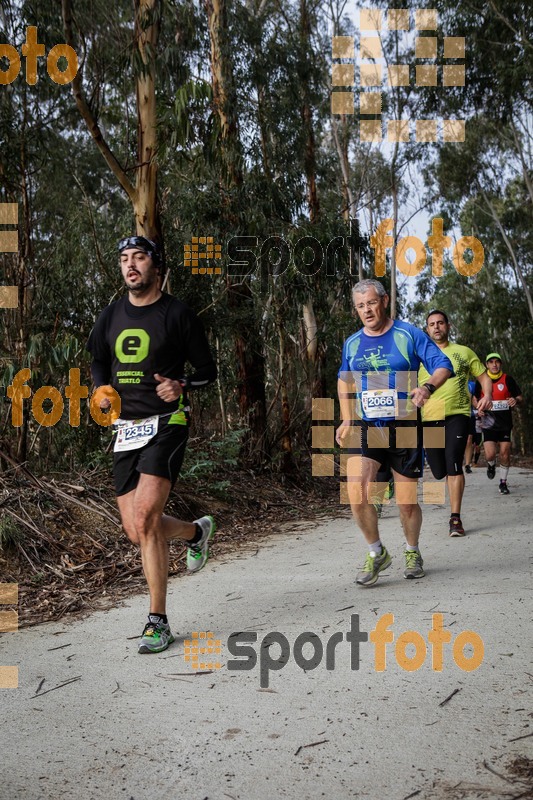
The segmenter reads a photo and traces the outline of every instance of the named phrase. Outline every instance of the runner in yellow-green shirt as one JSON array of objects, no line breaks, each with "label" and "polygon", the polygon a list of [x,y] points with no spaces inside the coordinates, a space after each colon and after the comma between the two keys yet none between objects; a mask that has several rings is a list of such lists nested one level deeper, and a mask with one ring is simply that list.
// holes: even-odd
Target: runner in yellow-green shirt
[{"label": "runner in yellow-green shirt", "polygon": [[[445,434],[445,445],[426,448],[426,456],[433,475],[438,481],[446,476],[450,498],[451,512],[449,527],[449,536],[465,536],[461,516],[461,508],[465,482],[462,466],[469,431],[470,409],[471,403],[468,382],[470,376],[478,380],[484,390],[483,407],[478,404],[478,410],[489,410],[492,403],[492,387],[483,365],[476,354],[469,348],[449,341],[450,326],[447,315],[443,311],[433,310],[427,315],[426,322],[428,335],[451,361],[454,367],[455,376],[447,380],[432,396],[423,408],[422,413],[425,428],[429,427],[444,428]],[[422,365],[419,371],[419,382],[422,386],[430,377]],[[435,433],[435,440],[439,436]]]}]

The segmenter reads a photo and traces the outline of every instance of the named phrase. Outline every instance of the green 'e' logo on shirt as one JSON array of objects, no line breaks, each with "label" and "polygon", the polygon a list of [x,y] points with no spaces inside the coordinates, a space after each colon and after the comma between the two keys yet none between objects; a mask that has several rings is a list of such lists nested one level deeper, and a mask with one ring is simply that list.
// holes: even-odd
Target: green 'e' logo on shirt
[{"label": "green 'e' logo on shirt", "polygon": [[149,350],[150,338],[147,332],[142,329],[124,329],[117,338],[115,344],[115,352],[116,356],[121,363],[138,363],[142,361],[147,357]]}]

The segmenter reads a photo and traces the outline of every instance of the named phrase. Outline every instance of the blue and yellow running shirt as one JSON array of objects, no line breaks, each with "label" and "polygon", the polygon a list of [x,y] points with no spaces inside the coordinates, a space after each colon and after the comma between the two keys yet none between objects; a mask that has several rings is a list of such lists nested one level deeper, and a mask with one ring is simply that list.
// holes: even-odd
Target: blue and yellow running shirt
[{"label": "blue and yellow running shirt", "polygon": [[431,375],[437,368],[446,368],[454,375],[452,362],[426,334],[411,324],[402,321],[394,320],[392,327],[385,333],[378,336],[369,336],[361,329],[346,340],[343,347],[342,361],[338,376],[340,380],[355,384],[355,417],[380,424],[397,419],[416,419],[417,410],[410,399],[410,393],[418,384],[418,369],[422,363]]}]

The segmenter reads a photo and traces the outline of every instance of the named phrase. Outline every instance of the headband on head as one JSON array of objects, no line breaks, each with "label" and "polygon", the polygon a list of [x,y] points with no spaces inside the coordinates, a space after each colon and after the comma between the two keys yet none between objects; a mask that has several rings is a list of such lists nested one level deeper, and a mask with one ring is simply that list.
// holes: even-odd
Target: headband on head
[{"label": "headband on head", "polygon": [[162,261],[160,251],[158,246],[155,242],[148,238],[143,236],[132,236],[121,239],[118,244],[119,253],[126,249],[135,248],[149,255],[153,260],[156,267],[161,267]]}]

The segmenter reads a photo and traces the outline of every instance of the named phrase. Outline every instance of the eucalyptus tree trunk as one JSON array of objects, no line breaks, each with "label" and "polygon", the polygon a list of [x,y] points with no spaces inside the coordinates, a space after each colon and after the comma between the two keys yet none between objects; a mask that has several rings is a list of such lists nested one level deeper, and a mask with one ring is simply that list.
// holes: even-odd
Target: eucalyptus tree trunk
[{"label": "eucalyptus tree trunk", "polygon": [[[301,85],[301,116],[305,141],[304,152],[304,170],[306,179],[309,220],[312,225],[318,223],[320,212],[320,205],[318,196],[316,174],[316,153],[309,83],[307,76],[307,70],[302,70]],[[312,295],[308,297],[302,308],[303,324],[306,340],[305,355],[306,353],[309,381],[309,394],[308,403],[310,411],[313,397],[323,397],[325,388],[322,373],[322,368],[325,355],[323,348],[319,347],[318,334],[318,328]],[[311,22],[309,14],[308,0],[300,0],[300,59],[312,59],[311,36]],[[320,296],[320,286],[316,285],[315,296]],[[311,328],[315,332],[310,335]]]},{"label": "eucalyptus tree trunk", "polygon": [[152,238],[161,239],[161,230],[158,205],[157,188],[157,163],[156,159],[157,139],[157,125],[155,79],[155,55],[158,45],[161,9],[159,0],[135,0],[135,38],[142,65],[136,80],[137,120],[138,133],[137,138],[138,168],[136,174],[135,196],[133,204],[137,233]]},{"label": "eucalyptus tree trunk", "polygon": [[291,418],[287,374],[286,334],[281,309],[278,307],[276,316],[279,339],[279,375],[281,406],[281,419],[282,427],[281,438],[282,460],[282,471],[285,473],[292,473],[295,469],[293,454],[291,431]]},{"label": "eucalyptus tree trunk", "polygon": [[[205,5],[210,43],[210,55],[214,111],[218,119],[220,152],[220,184],[224,221],[227,227],[240,234],[246,233],[244,215],[241,210],[243,177],[241,147],[239,138],[235,91],[231,58],[231,44],[228,26],[226,0],[205,0]],[[246,462],[255,466],[261,466],[269,453],[266,434],[266,404],[263,349],[255,312],[253,294],[245,278],[236,283],[227,274],[228,305],[232,314],[232,328],[235,345],[238,382],[237,389],[240,415],[246,429],[240,455]]]},{"label": "eucalyptus tree trunk", "polygon": [[[137,162],[134,183],[116,156],[112,151],[84,92],[82,69],[78,71],[72,82],[73,93],[78,110],[103,157],[130,201],[135,221],[136,232],[162,243],[162,238],[157,197],[157,162],[155,157],[157,144],[157,132],[155,78],[155,57],[158,45],[161,9],[161,0],[134,0],[134,18],[135,46],[138,50],[141,66],[136,77],[137,121]],[[62,0],[62,14],[66,43],[75,48],[72,0]]]},{"label": "eucalyptus tree trunk", "polygon": [[[309,87],[308,82],[302,78],[301,90],[302,94],[301,115],[305,138],[304,167],[307,185],[307,197],[310,221],[313,225],[318,221],[320,208],[317,190],[316,173],[316,152]],[[309,17],[308,0],[300,0],[300,29],[301,47],[300,52],[302,58],[309,58],[311,43],[311,25]]]}]

